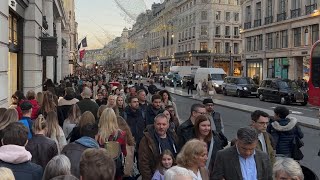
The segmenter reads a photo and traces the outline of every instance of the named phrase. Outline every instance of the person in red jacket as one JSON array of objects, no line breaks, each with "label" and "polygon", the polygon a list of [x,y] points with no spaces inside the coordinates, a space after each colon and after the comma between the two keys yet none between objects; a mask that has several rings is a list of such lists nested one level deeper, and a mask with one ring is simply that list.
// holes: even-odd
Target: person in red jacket
[{"label": "person in red jacket", "polygon": [[32,110],[31,119],[34,120],[37,118],[39,109],[40,109],[40,106],[35,98],[36,96],[35,92],[33,90],[29,90],[26,95],[27,100],[29,100],[29,101],[32,105]]}]

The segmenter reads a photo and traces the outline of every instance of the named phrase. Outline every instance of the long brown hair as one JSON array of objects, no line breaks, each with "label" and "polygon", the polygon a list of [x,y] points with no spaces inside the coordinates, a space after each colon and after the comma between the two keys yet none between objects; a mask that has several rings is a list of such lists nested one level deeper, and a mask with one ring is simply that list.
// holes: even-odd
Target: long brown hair
[{"label": "long brown hair", "polygon": [[69,123],[76,124],[78,123],[81,116],[81,111],[78,105],[77,104],[73,104],[70,108],[68,114],[68,120],[71,122]]},{"label": "long brown hair", "polygon": [[129,126],[128,125],[124,119],[125,118],[120,117],[122,116],[117,116],[117,120],[119,128],[122,130],[126,132],[126,137],[127,143],[129,146],[133,146],[135,145],[135,141]]},{"label": "long brown hair", "polygon": [[56,106],[55,101],[53,95],[50,91],[44,91],[43,94],[43,99],[42,106],[44,113],[49,113],[51,111],[55,111],[56,113],[57,109],[56,111]]},{"label": "long brown hair", "polygon": [[36,132],[39,132],[47,128],[48,124],[46,120],[43,115],[40,114],[36,120],[34,122],[32,127],[33,129],[33,131],[36,135]]},{"label": "long brown hair", "polygon": [[17,110],[14,108],[10,109],[10,108],[6,110],[3,115],[2,119],[0,119],[0,130],[4,129],[7,126],[11,123],[13,122],[17,122],[19,119]]},{"label": "long brown hair", "polygon": [[93,114],[89,111],[85,111],[81,116],[79,122],[78,127],[79,125],[80,130],[81,128],[82,127],[87,124],[94,123],[95,123],[95,118]]},{"label": "long brown hair", "polygon": [[59,126],[58,121],[57,113],[55,111],[51,111],[47,113],[47,117],[46,118],[48,125],[47,137],[49,137],[50,138],[55,132],[56,134],[56,136],[60,136]]},{"label": "long brown hair", "polygon": [[[198,138],[200,137],[200,133],[199,129],[200,123],[205,122],[203,121],[208,121],[210,122],[210,126],[211,126],[211,122],[207,116],[205,115],[199,115],[195,120],[194,128],[196,137]],[[209,133],[204,139],[204,141],[207,143],[211,141],[212,135],[212,131],[211,129]]]}]

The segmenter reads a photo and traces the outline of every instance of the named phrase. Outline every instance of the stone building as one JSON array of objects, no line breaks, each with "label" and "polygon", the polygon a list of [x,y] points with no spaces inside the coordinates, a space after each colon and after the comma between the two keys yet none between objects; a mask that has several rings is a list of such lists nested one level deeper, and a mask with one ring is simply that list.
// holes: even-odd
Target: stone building
[{"label": "stone building", "polygon": [[[41,1],[37,0],[0,0],[0,57],[0,83],[2,86],[0,92],[0,107],[7,107],[11,102],[11,96],[16,90],[20,90],[25,93],[29,90],[33,90],[36,92],[42,91],[42,84],[46,77],[56,81],[62,79],[64,75],[69,74],[69,68],[63,68],[69,61],[69,50],[67,42],[71,43],[69,36],[69,28],[67,24],[66,14],[63,3],[69,1],[75,0],[45,0]],[[57,52],[50,51],[56,48]],[[63,36],[64,32],[67,35]],[[46,54],[49,56],[42,56]]]},{"label": "stone building", "polygon": [[243,64],[245,64],[244,69],[244,75],[250,77],[257,76],[261,79],[278,77],[279,78],[297,79],[299,77],[308,78],[310,51],[313,43],[319,39],[319,34],[320,12],[317,10],[320,0],[244,0],[241,5],[242,10],[243,28],[242,33],[244,52]]}]

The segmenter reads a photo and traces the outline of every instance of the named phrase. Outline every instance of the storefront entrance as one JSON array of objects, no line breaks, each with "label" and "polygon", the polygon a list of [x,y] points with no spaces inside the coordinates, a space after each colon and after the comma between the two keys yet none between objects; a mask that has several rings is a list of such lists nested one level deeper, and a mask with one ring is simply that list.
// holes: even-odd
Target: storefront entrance
[{"label": "storefront entrance", "polygon": [[250,60],[248,61],[247,59],[247,77],[252,77],[250,78],[259,77],[257,78],[261,81],[263,78],[263,61],[261,60]]},{"label": "storefront entrance", "polygon": [[[18,60],[17,56],[18,57],[16,53],[9,52],[8,55],[8,97],[12,96],[18,88],[18,74],[17,70]],[[10,100],[9,100],[11,104],[11,100],[10,98],[9,98]]]}]

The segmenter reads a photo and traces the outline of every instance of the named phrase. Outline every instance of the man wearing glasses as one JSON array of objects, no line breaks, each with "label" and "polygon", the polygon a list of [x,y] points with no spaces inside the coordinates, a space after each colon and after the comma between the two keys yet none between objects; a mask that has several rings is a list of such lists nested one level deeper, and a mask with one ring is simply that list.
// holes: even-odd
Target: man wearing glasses
[{"label": "man wearing glasses", "polygon": [[187,120],[178,127],[177,133],[179,137],[180,148],[189,140],[195,138],[194,135],[193,131],[195,122],[195,119],[200,115],[204,115],[207,113],[206,110],[205,106],[202,104],[193,104],[191,107],[191,113],[189,119]]},{"label": "man wearing glasses", "polygon": [[267,127],[269,123],[269,115],[265,112],[259,110],[255,110],[251,115],[251,119],[252,121],[250,126],[257,130],[258,134],[258,142],[257,149],[258,149],[268,154],[272,165],[274,164],[275,160],[275,151],[273,146],[272,145],[273,138],[272,137],[267,131]]},{"label": "man wearing glasses", "polygon": [[214,108],[214,104],[212,99],[210,98],[208,98],[203,100],[203,106],[204,104],[208,115],[211,122],[211,129],[217,131],[219,133],[224,133],[224,126],[221,115],[220,113],[215,111]]}]

